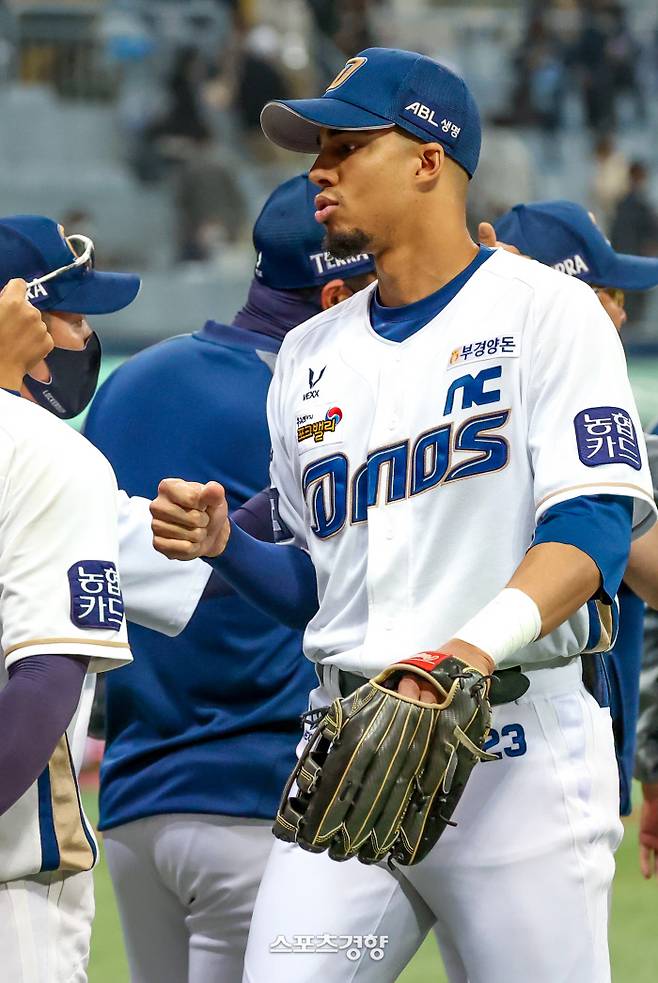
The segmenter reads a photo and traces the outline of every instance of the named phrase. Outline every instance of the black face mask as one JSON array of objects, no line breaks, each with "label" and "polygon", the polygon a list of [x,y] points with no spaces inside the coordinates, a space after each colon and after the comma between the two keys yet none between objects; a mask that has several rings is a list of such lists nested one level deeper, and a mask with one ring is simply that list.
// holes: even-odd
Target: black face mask
[{"label": "black face mask", "polygon": [[46,383],[38,381],[28,374],[24,378],[24,385],[37,403],[62,419],[70,419],[76,416],[86,408],[94,395],[97,385],[101,361],[101,347],[97,335],[92,332],[83,350],[72,350],[55,347],[45,359],[50,375],[50,381]]}]

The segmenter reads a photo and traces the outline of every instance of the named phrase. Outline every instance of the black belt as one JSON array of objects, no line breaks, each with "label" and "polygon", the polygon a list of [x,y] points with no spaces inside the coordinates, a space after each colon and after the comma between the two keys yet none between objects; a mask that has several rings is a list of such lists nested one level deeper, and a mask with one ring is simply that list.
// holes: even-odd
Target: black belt
[{"label": "black belt", "polygon": [[[370,679],[360,674],[338,669],[333,666],[318,664],[316,670],[320,683],[332,687],[335,682],[337,674],[339,694],[342,699],[348,696]],[[518,697],[516,680],[520,678],[518,666],[505,669],[495,671],[498,678],[497,691],[501,699],[494,699],[493,703],[505,703]],[[506,687],[510,692],[505,693]]]},{"label": "black belt", "polygon": [[342,670],[330,665],[325,665],[318,663],[316,666],[316,672],[319,682],[329,688],[333,688],[337,678],[340,697],[344,698],[351,695],[354,691],[367,682],[370,678],[360,674]]}]

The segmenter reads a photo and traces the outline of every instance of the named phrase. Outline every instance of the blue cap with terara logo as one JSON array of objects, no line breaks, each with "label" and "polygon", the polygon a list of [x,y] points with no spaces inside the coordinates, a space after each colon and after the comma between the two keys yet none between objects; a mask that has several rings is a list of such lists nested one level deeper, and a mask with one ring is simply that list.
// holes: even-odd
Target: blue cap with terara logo
[{"label": "blue cap with terara logo", "polygon": [[658,258],[653,258],[617,253],[587,210],[574,202],[557,200],[516,205],[494,223],[498,240],[515,246],[524,254],[593,285],[641,291],[658,285]]},{"label": "blue cap with terara logo", "polygon": [[481,140],[481,126],[477,106],[463,79],[429,57],[400,49],[368,48],[349,60],[320,98],[300,100],[280,100],[268,102],[261,112],[261,126],[269,140],[288,150],[318,154],[318,131],[322,127],[343,131],[384,130],[397,126],[427,142],[436,141],[443,145],[447,154],[472,176],[478,163]]},{"label": "blue cap with terara logo", "polygon": [[28,282],[28,300],[41,310],[93,315],[116,312],[130,304],[138,294],[141,283],[140,278],[134,274],[101,272],[94,269],[93,241],[82,235],[66,236],[61,227],[53,219],[36,215],[19,215],[0,219],[0,289],[11,279],[22,278]]},{"label": "blue cap with terara logo", "polygon": [[257,260],[254,272],[256,279],[271,288],[281,290],[301,289],[323,284],[335,278],[344,279],[374,270],[374,260],[370,255],[363,253],[343,259],[334,258],[323,246],[325,228],[314,219],[314,199],[320,189],[310,181],[305,173],[287,181],[275,189],[266,202],[254,226],[253,239]]}]

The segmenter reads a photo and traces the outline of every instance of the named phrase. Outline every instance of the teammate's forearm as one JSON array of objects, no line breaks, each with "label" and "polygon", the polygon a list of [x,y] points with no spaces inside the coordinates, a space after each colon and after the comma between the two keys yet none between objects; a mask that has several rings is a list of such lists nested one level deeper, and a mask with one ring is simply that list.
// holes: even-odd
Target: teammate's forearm
[{"label": "teammate's forearm", "polygon": [[[265,489],[255,495],[230,515],[231,521],[257,540],[270,543],[274,542],[274,534],[272,524],[269,490]],[[214,568],[212,574],[206,585],[200,600],[205,601],[220,597],[229,596],[235,592],[234,587]]]},{"label": "teammate's forearm", "polygon": [[220,556],[206,559],[209,564],[248,601],[271,617],[290,627],[301,629],[305,627],[318,610],[317,581],[313,564],[307,553],[297,547],[262,542],[254,538],[232,522],[231,531],[226,548]]},{"label": "teammate's forearm", "polygon": [[231,521],[237,525],[251,536],[260,541],[274,543],[274,533],[272,523],[272,510],[269,489],[265,489],[250,498],[245,504],[234,511],[230,516]]},{"label": "teammate's forearm", "polygon": [[7,811],[30,787],[44,770],[56,746],[72,719],[78,704],[88,662],[86,658],[63,655],[42,655],[24,659],[10,666],[8,683],[0,693],[0,720],[2,724],[2,739],[0,743],[0,815]]}]

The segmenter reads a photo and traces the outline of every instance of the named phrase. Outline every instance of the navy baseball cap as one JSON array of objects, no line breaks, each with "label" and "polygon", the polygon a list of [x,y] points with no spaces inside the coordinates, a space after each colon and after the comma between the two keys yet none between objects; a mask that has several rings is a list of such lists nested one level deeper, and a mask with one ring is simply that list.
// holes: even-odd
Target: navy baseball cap
[{"label": "navy baseball cap", "polygon": [[369,254],[363,253],[344,259],[336,259],[323,246],[325,228],[314,219],[315,208],[314,199],[319,190],[308,178],[305,173],[287,181],[275,189],[266,202],[254,226],[253,240],[257,258],[254,276],[267,287],[282,290],[297,289],[319,286],[337,277],[346,278],[374,271],[374,260]]},{"label": "navy baseball cap", "polygon": [[288,150],[318,154],[318,130],[323,127],[339,130],[384,130],[397,126],[427,142],[436,141],[443,145],[447,154],[472,176],[478,163],[481,141],[480,117],[476,104],[463,79],[429,57],[400,49],[368,48],[349,60],[320,98],[299,100],[280,100],[268,102],[261,112],[261,127],[270,141]]},{"label": "navy baseball cap", "polygon": [[658,258],[653,258],[617,253],[585,208],[573,202],[560,200],[515,205],[494,223],[497,239],[515,246],[523,253],[541,262],[593,285],[614,287],[632,291],[646,290],[658,285]]},{"label": "navy baseball cap", "polygon": [[[77,256],[56,222],[48,217],[34,215],[19,215],[0,219],[0,289],[12,278],[21,278],[29,282],[40,278],[58,269],[72,264]],[[125,307],[135,299],[141,286],[140,278],[134,274],[100,272],[88,266],[69,270],[28,291],[28,297],[33,305],[44,311],[61,311],[89,315],[115,312]]]}]

